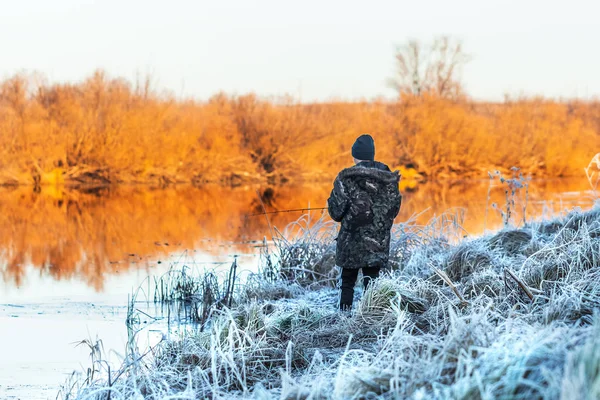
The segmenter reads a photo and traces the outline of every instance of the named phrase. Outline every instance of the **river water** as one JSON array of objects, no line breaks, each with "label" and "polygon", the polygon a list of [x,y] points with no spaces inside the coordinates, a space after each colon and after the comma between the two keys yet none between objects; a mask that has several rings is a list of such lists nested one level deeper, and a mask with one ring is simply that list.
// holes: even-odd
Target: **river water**
[{"label": "river water", "polygon": [[[324,207],[331,187],[327,184],[301,186],[224,188],[220,187],[190,187],[151,188],[144,186],[130,186],[105,189],[73,190],[49,187],[36,191],[29,187],[0,188],[0,398],[29,399],[54,399],[61,385],[74,370],[82,370],[89,365],[90,351],[81,341],[101,339],[106,356],[116,363],[124,350],[127,339],[125,324],[128,296],[137,288],[152,285],[149,276],[160,276],[172,265],[187,265],[199,270],[227,266],[236,258],[242,269],[248,271],[257,268],[257,244],[271,237],[271,226],[280,230],[301,216],[300,212],[271,213],[268,217],[254,214],[266,211]],[[465,235],[477,235],[502,227],[503,219],[500,210],[510,204],[513,223],[556,216],[575,207],[590,208],[597,197],[585,178],[578,179],[533,181],[513,194],[507,184],[494,180],[415,184],[402,183],[403,203],[397,223],[412,219],[421,224],[450,210],[463,216],[462,225]],[[151,344],[167,333],[165,326],[154,324],[141,335]],[[157,314],[151,302],[144,306],[149,315]],[[323,211],[311,211],[312,219],[319,219]]]}]

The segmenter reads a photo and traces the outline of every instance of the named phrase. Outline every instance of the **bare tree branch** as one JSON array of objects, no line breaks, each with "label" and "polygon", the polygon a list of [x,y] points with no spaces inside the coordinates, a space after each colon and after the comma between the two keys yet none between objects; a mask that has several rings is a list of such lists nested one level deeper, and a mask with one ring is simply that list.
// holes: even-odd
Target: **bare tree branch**
[{"label": "bare tree branch", "polygon": [[432,93],[448,99],[456,99],[463,94],[460,74],[464,65],[471,59],[463,50],[461,42],[445,37],[436,38],[430,45],[424,45],[415,40],[411,40],[398,48],[395,56],[396,60],[396,76],[389,80],[389,85],[400,94],[410,94],[419,96],[424,93]]}]

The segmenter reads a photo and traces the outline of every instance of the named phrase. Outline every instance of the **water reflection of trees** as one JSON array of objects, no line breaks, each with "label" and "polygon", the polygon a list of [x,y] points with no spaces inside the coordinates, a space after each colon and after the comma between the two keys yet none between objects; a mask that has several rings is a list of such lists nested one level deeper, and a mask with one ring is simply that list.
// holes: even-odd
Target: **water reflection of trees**
[{"label": "water reflection of trees", "polygon": [[[44,188],[38,193],[29,188],[0,189],[0,263],[5,280],[17,286],[24,284],[26,267],[31,264],[42,274],[58,279],[82,279],[98,290],[102,290],[104,277],[131,268],[149,266],[173,251],[196,248],[212,254],[234,251],[245,251],[242,242],[270,236],[266,217],[248,215],[263,211],[263,205],[269,211],[308,207],[324,207],[330,189],[328,185],[296,187],[227,189],[222,187],[195,188],[191,187],[174,187],[163,189],[153,189],[146,187],[124,187],[86,191]],[[402,221],[428,208],[420,217],[420,223],[450,208],[461,207],[468,210],[464,228],[470,233],[482,232],[487,199],[488,181],[421,185],[413,190],[404,190],[403,206],[397,221]],[[576,181],[534,182],[529,191],[528,215],[539,215],[545,206],[540,200],[556,199],[558,193],[585,190],[585,180]],[[301,213],[281,213],[269,215],[270,224],[282,228],[299,217]],[[488,205],[488,228],[501,225],[501,216]],[[503,187],[492,189],[491,202],[504,203]],[[224,242],[233,243],[233,249],[220,247]],[[313,213],[317,219],[322,213],[317,211]],[[563,207],[558,202],[553,208]]]}]

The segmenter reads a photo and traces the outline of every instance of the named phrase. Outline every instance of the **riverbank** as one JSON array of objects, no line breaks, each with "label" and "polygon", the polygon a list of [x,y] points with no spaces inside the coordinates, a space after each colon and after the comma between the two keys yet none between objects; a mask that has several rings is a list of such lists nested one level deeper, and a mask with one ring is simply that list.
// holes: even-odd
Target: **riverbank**
[{"label": "riverbank", "polygon": [[600,381],[597,366],[600,361],[600,321],[597,311],[600,307],[600,208],[584,212],[574,211],[562,218],[533,223],[519,229],[508,228],[476,239],[464,239],[457,219],[448,214],[423,227],[410,222],[396,226],[392,247],[392,267],[363,294],[358,289],[353,312],[340,314],[335,307],[337,294],[330,241],[333,227],[319,223],[312,229],[300,223],[294,237],[276,239],[274,247],[264,248],[260,272],[250,275],[243,284],[234,284],[235,269],[219,284],[209,275],[194,277],[174,274],[156,302],[183,301],[203,328],[160,343],[149,352],[138,353],[132,348],[120,371],[108,373],[94,380],[72,382],[70,394],[63,393],[63,398],[91,399],[150,398],[281,398],[285,399],[374,398],[597,398]]},{"label": "riverbank", "polygon": [[57,167],[46,170],[39,168],[32,168],[31,172],[21,171],[0,171],[0,186],[8,187],[19,186],[31,186],[35,187],[50,186],[77,190],[78,189],[84,190],[92,188],[115,187],[121,185],[144,185],[160,187],[165,187],[175,185],[192,185],[198,187],[209,185],[219,185],[225,187],[236,187],[246,185],[268,184],[273,185],[284,185],[293,179],[295,183],[311,181],[326,181],[326,177],[321,174],[315,173],[295,174],[292,178],[279,174],[269,174],[253,173],[246,171],[238,171],[208,174],[194,173],[194,171],[182,171],[175,169],[169,169],[153,168],[142,171],[131,172],[107,167],[76,166],[72,168],[61,168]]}]

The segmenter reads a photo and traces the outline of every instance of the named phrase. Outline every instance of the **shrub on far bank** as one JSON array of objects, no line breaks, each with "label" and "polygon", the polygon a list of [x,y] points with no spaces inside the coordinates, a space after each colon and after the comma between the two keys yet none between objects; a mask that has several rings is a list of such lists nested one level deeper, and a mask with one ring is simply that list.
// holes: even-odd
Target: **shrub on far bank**
[{"label": "shrub on far bank", "polygon": [[600,143],[598,118],[600,107],[597,102],[560,102],[538,98],[511,100],[496,104],[476,102],[464,97],[449,99],[434,94],[404,95],[395,102],[372,101],[305,104],[288,97],[266,99],[253,94],[238,96],[218,94],[206,101],[180,99],[151,89],[147,82],[132,83],[99,71],[81,83],[51,84],[39,76],[16,75],[0,83],[0,184],[104,185],[117,183],[140,182],[166,185],[178,182],[235,185],[254,182],[275,184],[332,179],[339,170],[352,164],[349,149],[357,136],[368,131],[376,138],[377,158],[407,173],[406,179],[413,181],[473,177],[483,178],[499,165],[520,167],[525,175],[552,178],[579,174],[583,167],[580,160],[589,160]]}]

